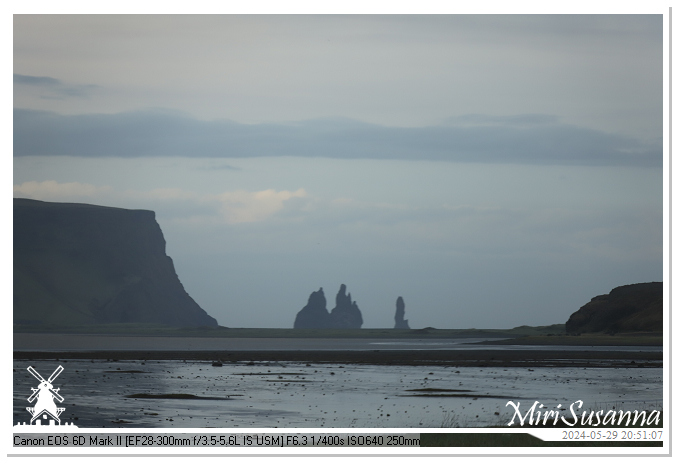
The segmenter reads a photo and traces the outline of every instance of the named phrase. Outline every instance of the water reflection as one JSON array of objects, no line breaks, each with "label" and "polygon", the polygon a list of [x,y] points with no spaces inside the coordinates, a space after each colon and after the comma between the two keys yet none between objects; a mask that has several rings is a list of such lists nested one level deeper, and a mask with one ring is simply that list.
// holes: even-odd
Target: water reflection
[{"label": "water reflection", "polygon": [[[65,399],[62,420],[75,422],[79,427],[277,427],[281,428],[354,427],[400,428],[479,427],[507,424],[513,412],[506,404],[509,399],[529,405],[538,400],[549,408],[582,400],[587,408],[662,409],[662,368],[511,368],[384,366],[290,363],[226,363],[221,367],[214,367],[208,362],[156,361],[128,361],[122,362],[61,360],[65,369],[57,382]],[[25,408],[35,380],[26,369],[29,364],[24,361],[14,361],[14,423],[29,420]],[[30,365],[41,371],[55,370],[57,361],[31,361]],[[128,398],[140,394],[174,394],[174,399]],[[179,394],[194,395],[198,398],[182,398]]]}]

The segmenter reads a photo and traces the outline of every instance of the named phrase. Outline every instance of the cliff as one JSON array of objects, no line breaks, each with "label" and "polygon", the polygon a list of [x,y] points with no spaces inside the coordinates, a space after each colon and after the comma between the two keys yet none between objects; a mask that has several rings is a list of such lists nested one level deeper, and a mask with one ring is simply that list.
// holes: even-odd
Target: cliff
[{"label": "cliff", "polygon": [[571,333],[598,332],[614,333],[623,332],[663,332],[663,282],[653,282],[628,285],[615,288],[608,294],[597,296],[570,316],[566,324],[566,332]]},{"label": "cliff", "polygon": [[130,210],[82,204],[52,203],[23,199],[14,199],[14,302],[13,306],[14,324],[35,325],[71,325],[109,323],[154,323],[175,326],[217,326],[217,321],[211,317],[188,295],[178,278],[172,260],[165,253],[165,239],[152,211]]}]

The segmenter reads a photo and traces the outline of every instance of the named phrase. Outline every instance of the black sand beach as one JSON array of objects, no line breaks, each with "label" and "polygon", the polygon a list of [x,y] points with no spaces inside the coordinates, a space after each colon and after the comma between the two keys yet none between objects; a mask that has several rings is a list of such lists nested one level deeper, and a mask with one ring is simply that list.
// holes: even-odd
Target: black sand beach
[{"label": "black sand beach", "polygon": [[218,351],[214,350],[196,351],[156,351],[152,350],[136,351],[39,351],[14,351],[14,359],[31,360],[70,359],[127,360],[197,360],[231,362],[268,361],[277,362],[345,363],[386,365],[422,365],[487,367],[662,367],[663,359],[663,352],[635,351],[618,351],[522,350],[518,349],[506,350],[482,349],[484,350],[422,350],[326,351]]},{"label": "black sand beach", "polygon": [[62,377],[64,392],[69,392],[69,416],[82,427],[461,427],[495,426],[508,423],[507,397],[519,401],[545,400],[556,405],[582,399],[589,405],[611,405],[639,408],[662,408],[662,346],[581,346],[547,345],[539,346],[470,344],[474,339],[455,340],[341,339],[138,337],[120,335],[14,334],[15,395],[14,422],[25,420],[26,393],[33,387],[34,379],[26,370],[28,364],[45,373],[62,364],[67,374]]}]

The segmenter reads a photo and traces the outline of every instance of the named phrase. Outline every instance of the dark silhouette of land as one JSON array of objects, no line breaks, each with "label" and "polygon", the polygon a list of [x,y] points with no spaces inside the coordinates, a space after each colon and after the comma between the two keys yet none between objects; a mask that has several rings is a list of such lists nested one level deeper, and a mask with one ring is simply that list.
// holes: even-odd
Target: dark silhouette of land
[{"label": "dark silhouette of land", "polygon": [[409,321],[404,319],[405,311],[405,304],[403,298],[399,296],[396,302],[395,325],[394,329],[410,329],[408,322]]},{"label": "dark silhouette of land", "polygon": [[14,291],[13,317],[15,326],[38,327],[48,326],[52,327],[109,323],[157,323],[173,326],[217,326],[217,321],[206,313],[187,293],[180,282],[171,259],[165,253],[165,239],[152,211],[122,209],[81,204],[51,203],[25,199],[14,199],[13,213],[14,219],[14,264],[13,269]]},{"label": "dark silhouette of land", "polygon": [[360,329],[363,323],[362,315],[358,307],[356,302],[351,300],[351,293],[346,294],[346,284],[341,284],[338,294],[336,296],[336,305],[329,314],[326,307],[326,300],[322,288],[310,295],[307,305],[297,313],[294,324],[295,329],[317,328],[322,329]]},{"label": "dark silhouette of land", "polygon": [[649,282],[622,286],[615,288],[608,294],[596,296],[588,303],[572,314],[566,323],[566,332],[571,333],[593,333],[600,332],[607,333],[644,332],[663,332],[663,282]]}]

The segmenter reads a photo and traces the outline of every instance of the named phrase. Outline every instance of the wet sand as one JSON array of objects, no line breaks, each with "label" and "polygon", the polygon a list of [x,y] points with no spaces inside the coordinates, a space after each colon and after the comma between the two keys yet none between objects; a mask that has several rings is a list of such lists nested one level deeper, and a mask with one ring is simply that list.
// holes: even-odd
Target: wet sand
[{"label": "wet sand", "polygon": [[435,339],[339,339],[168,337],[153,337],[114,335],[73,334],[14,334],[14,359],[33,360],[47,359],[114,360],[167,360],[220,361],[224,363],[245,362],[281,362],[419,366],[522,367],[662,367],[663,355],[661,346],[537,346],[478,344],[494,340],[481,338]]},{"label": "wet sand", "polygon": [[266,351],[182,350],[135,350],[67,351],[14,351],[14,359],[29,360],[70,359],[122,360],[185,360],[235,362],[293,362],[423,366],[427,365],[485,367],[663,367],[663,352],[654,351],[585,351],[557,350],[485,349],[473,350],[460,350],[343,350],[321,351],[287,350]]},{"label": "wet sand", "polygon": [[538,400],[550,410],[582,399],[584,408],[638,410],[662,409],[662,369],[629,367],[616,369],[597,367],[458,367],[435,365],[382,365],[268,361],[225,363],[221,366],[212,366],[212,361],[132,360],[14,360],[13,424],[30,419],[28,398],[37,381],[26,368],[30,365],[45,376],[61,365],[65,368],[54,384],[65,398],[63,419],[82,428],[159,427],[193,428],[354,427],[422,427],[433,428],[507,426],[514,409],[506,404],[511,400],[527,406]]},{"label": "wet sand", "polygon": [[547,401],[551,407],[581,399],[589,406],[662,409],[662,377],[663,355],[660,347],[624,346],[602,347],[470,345],[462,341],[420,340],[388,340],[208,339],[107,336],[73,336],[30,337],[14,335],[14,395],[13,424],[26,420],[27,397],[36,382],[26,369],[29,364],[41,372],[51,372],[60,364],[65,368],[60,385],[68,399],[66,418],[81,427],[458,427],[504,426],[510,420],[507,399],[526,402]]}]

